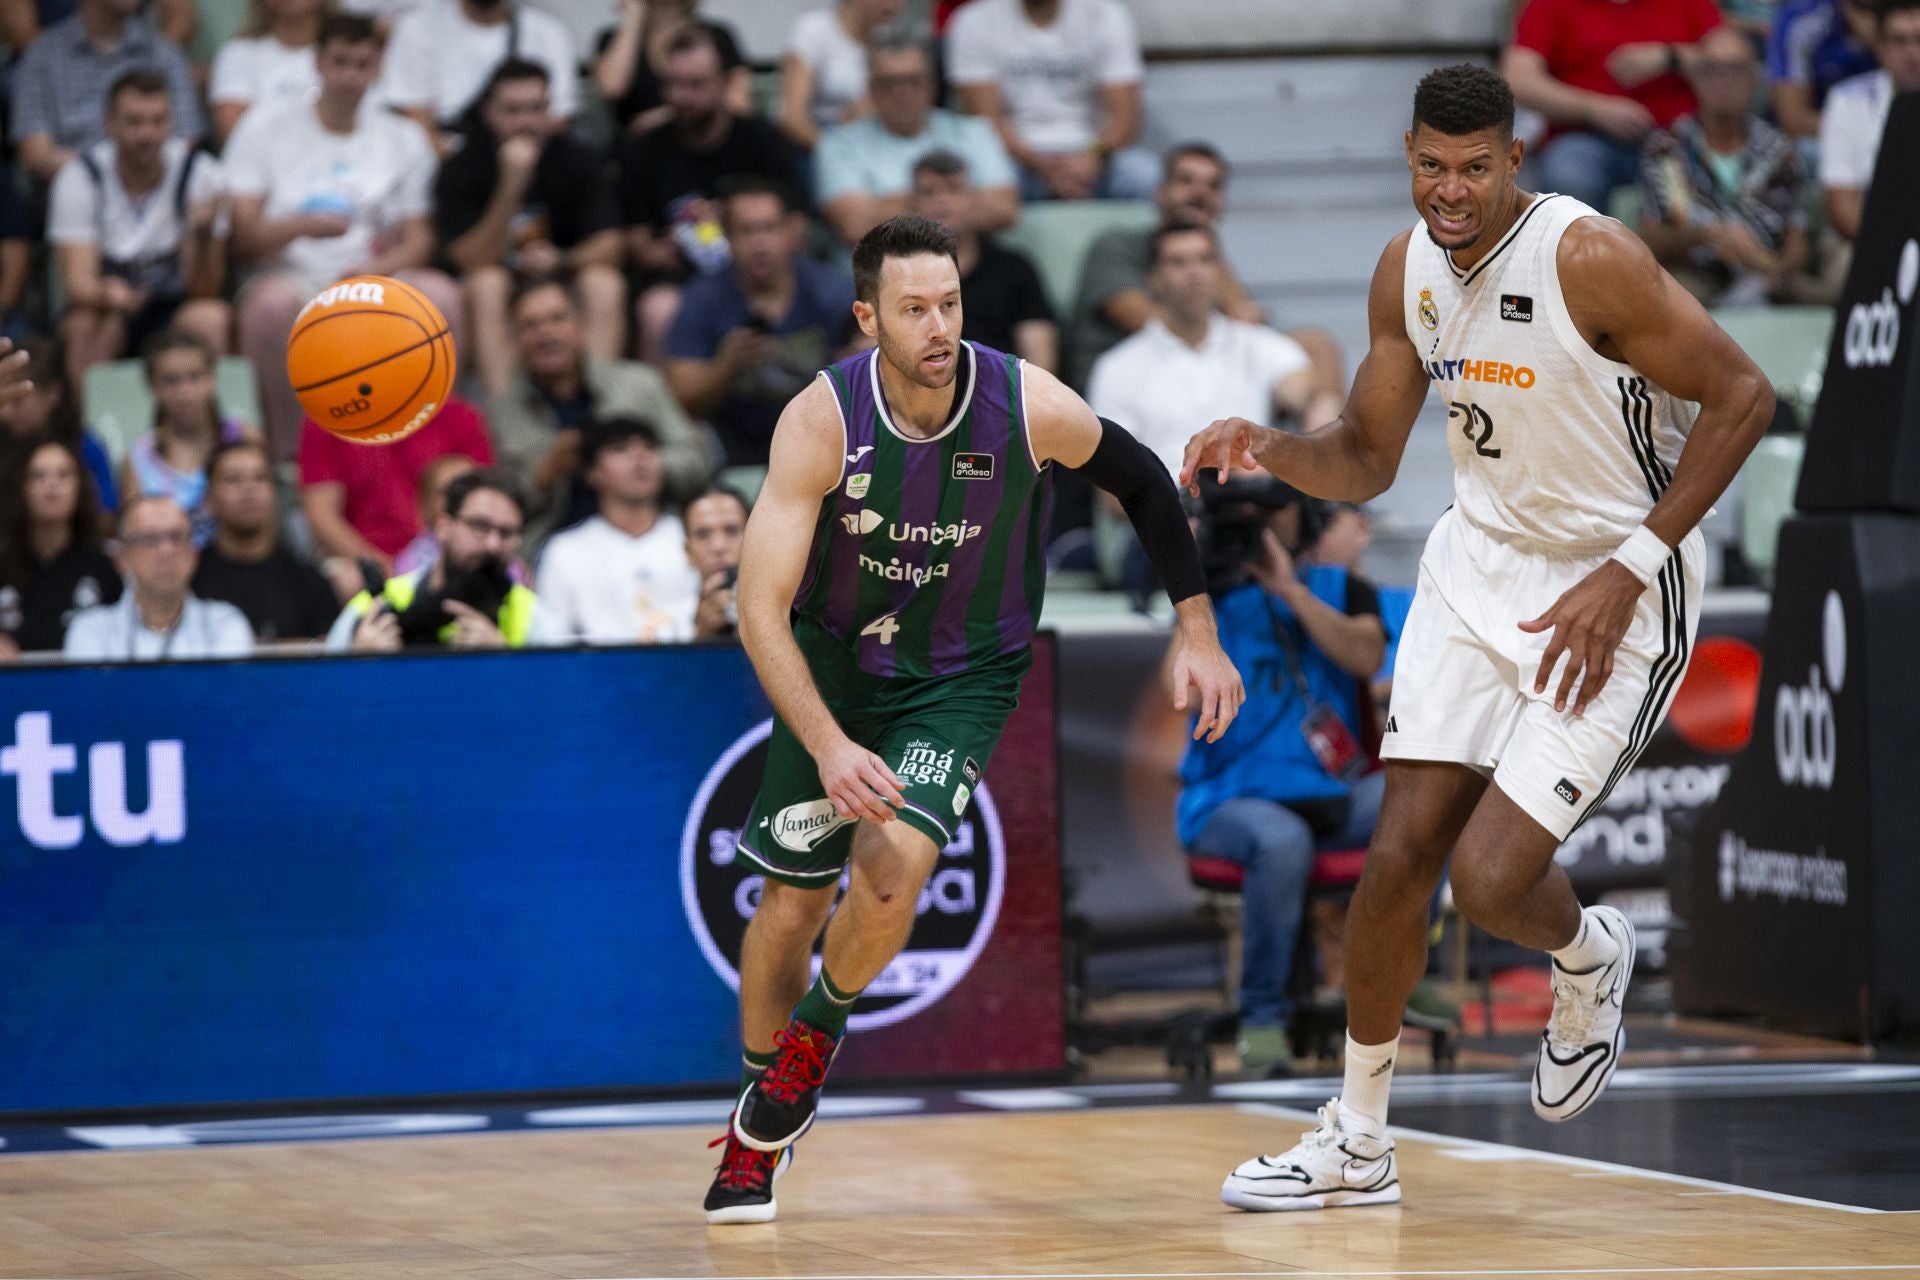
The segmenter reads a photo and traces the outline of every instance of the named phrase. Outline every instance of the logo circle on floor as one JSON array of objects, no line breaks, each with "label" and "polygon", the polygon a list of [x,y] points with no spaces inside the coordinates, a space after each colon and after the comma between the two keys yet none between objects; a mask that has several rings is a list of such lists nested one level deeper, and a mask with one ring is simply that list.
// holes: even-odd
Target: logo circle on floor
[{"label": "logo circle on floor", "polygon": [[[980,783],[953,842],[943,849],[918,902],[916,923],[902,952],[857,1000],[848,1026],[855,1031],[871,1030],[906,1020],[940,1000],[964,978],[989,942],[998,917],[1006,879],[1004,834],[989,786]],[[716,974],[737,992],[739,948],[765,882],[761,871],[737,855],[736,845],[758,789],[767,757],[771,726],[769,719],[744,732],[710,767],[686,816],[681,843],[680,876],[683,905],[693,935]]]}]

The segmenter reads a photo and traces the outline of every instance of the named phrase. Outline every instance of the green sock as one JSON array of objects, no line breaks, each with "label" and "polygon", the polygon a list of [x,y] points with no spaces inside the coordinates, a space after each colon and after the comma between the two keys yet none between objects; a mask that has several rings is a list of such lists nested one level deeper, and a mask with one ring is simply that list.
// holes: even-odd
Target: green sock
[{"label": "green sock", "polygon": [[794,1015],[797,1020],[837,1038],[844,1033],[853,1003],[860,992],[845,992],[833,981],[823,965],[818,977],[797,1006]]},{"label": "green sock", "polygon": [[771,1051],[759,1052],[743,1048],[741,1087],[743,1091],[764,1075],[776,1055]]}]

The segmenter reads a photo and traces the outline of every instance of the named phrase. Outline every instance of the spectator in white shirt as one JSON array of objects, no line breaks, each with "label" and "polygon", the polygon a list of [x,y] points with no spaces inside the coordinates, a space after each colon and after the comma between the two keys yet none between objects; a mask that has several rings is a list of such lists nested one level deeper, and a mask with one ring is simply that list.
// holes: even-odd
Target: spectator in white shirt
[{"label": "spectator in white shirt", "polygon": [[1023,199],[1150,198],[1160,175],[1157,159],[1140,148],[1142,58],[1132,19],[1120,0],[975,0],[954,14],[947,31],[948,73],[965,111],[991,120],[1021,171]]},{"label": "spectator in white shirt", "polygon": [[1270,328],[1229,318],[1218,310],[1221,264],[1216,234],[1208,227],[1176,223],[1155,232],[1150,242],[1149,286],[1160,314],[1100,358],[1092,370],[1087,399],[1095,411],[1126,426],[1177,475],[1195,422],[1235,416],[1267,426],[1288,415],[1312,428],[1332,418],[1341,408],[1332,396],[1315,393],[1309,355],[1296,341]]},{"label": "spectator in white shirt", "polygon": [[657,432],[650,422],[633,418],[612,418],[592,424],[582,440],[583,474],[600,499],[597,514],[549,539],[535,574],[538,593],[567,638],[596,644],[630,644],[690,639],[702,580],[688,559],[683,522],[662,508],[665,475]]},{"label": "spectator in white shirt", "polygon": [[160,73],[142,69],[123,73],[109,89],[105,119],[106,139],[86,149],[57,176],[49,196],[48,239],[55,246],[69,308],[61,323],[71,380],[81,386],[86,368],[139,348],[151,334],[173,325],[203,337],[217,354],[229,350],[230,309],[220,296],[224,284],[227,234],[220,163],[175,136],[169,85]]},{"label": "spectator in white shirt", "polygon": [[249,107],[290,102],[309,102],[319,94],[319,81],[315,51],[327,0],[251,0],[248,16],[238,33],[221,46],[213,61],[208,94],[216,139],[224,143]]},{"label": "spectator in white shirt", "polygon": [[129,587],[118,604],[96,606],[76,614],[67,629],[62,652],[74,661],[115,661],[245,657],[255,645],[252,629],[244,614],[230,603],[200,600],[188,590],[198,561],[188,514],[170,498],[135,495],[122,508],[116,562]]},{"label": "spectator in white shirt", "polygon": [[437,151],[443,155],[467,112],[475,106],[495,68],[514,57],[542,65],[548,72],[553,116],[563,123],[579,112],[579,58],[572,35],[558,18],[517,0],[432,0],[394,22],[390,54],[377,99],[419,123],[434,139]]},{"label": "spectator in white shirt", "polygon": [[823,131],[864,117],[874,106],[868,94],[868,48],[883,29],[900,17],[904,0],[838,0],[834,4],[801,14],[793,24],[781,65],[778,124],[799,147],[812,149]]},{"label": "spectator in white shirt", "polygon": [[1870,185],[1892,99],[1899,93],[1920,91],[1920,0],[1885,0],[1879,12],[1875,50],[1882,69],[1843,80],[1830,91],[1821,116],[1819,166],[1829,222],[1838,233],[1851,242],[1858,234],[1867,189]]},{"label": "spectator in white shirt", "polygon": [[337,0],[337,7],[340,11],[368,17],[379,23],[383,30],[390,31],[393,24],[401,17],[422,8],[430,0]]},{"label": "spectator in white shirt", "polygon": [[237,127],[225,156],[232,205],[234,252],[256,272],[239,296],[239,345],[259,377],[267,435],[278,460],[293,457],[301,415],[285,370],[286,343],[298,312],[321,288],[354,274],[398,275],[428,295],[458,330],[461,311],[459,288],[442,273],[424,270],[435,249],[429,199],[436,166],[431,144],[418,125],[385,111],[361,109],[367,93],[380,71],[381,38],[370,18],[335,13],[324,20],[316,54],[322,89],[314,103],[291,102],[250,111]]}]

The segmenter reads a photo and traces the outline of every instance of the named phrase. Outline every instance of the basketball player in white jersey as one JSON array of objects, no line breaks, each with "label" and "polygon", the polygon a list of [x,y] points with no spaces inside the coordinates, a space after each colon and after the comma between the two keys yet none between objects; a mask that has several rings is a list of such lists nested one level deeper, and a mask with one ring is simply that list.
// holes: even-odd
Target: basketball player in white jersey
[{"label": "basketball player in white jersey", "polygon": [[1567,197],[1516,188],[1524,144],[1513,137],[1514,100],[1506,82],[1482,67],[1438,69],[1419,84],[1405,145],[1420,222],[1386,247],[1370,286],[1370,345],[1340,419],[1306,437],[1233,419],[1214,423],[1189,442],[1181,483],[1191,487],[1201,469],[1262,467],[1310,495],[1362,502],[1389,488],[1430,383],[1446,404],[1457,499],[1429,536],[1399,653],[1382,752],[1387,770],[1384,805],[1349,916],[1348,1023],[1343,1093],[1319,1111],[1319,1125],[1288,1152],[1246,1161],[1224,1181],[1222,1200],[1246,1210],[1281,1210],[1392,1203],[1402,1198],[1386,1111],[1404,1004],[1425,967],[1429,900],[1451,857],[1451,886],[1460,912],[1491,934],[1551,953],[1554,1011],[1535,1058],[1533,1108],[1547,1120],[1567,1120],[1590,1105],[1610,1080],[1622,1049],[1621,1006],[1634,961],[1634,930],[1617,909],[1580,906],[1554,851],[1600,805],[1659,725],[1685,670],[1701,603],[1702,521],[1762,435],[1774,409],[1767,380],[1626,227]]}]

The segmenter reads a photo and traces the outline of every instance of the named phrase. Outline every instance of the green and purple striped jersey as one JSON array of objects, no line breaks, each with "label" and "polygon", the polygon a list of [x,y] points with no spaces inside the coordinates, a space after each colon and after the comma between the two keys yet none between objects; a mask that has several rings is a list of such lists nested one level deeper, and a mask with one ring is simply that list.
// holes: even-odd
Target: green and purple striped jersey
[{"label": "green and purple striped jersey", "polygon": [[825,369],[843,419],[847,451],[840,481],[822,509],[795,609],[852,648],[860,669],[882,677],[928,677],[952,674],[1029,646],[1042,605],[1050,492],[1048,469],[1036,463],[1026,430],[1022,363],[1017,357],[963,341],[953,411],[942,432],[924,440],[903,435],[894,426],[880,383],[877,351],[864,352]]}]

